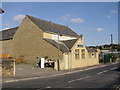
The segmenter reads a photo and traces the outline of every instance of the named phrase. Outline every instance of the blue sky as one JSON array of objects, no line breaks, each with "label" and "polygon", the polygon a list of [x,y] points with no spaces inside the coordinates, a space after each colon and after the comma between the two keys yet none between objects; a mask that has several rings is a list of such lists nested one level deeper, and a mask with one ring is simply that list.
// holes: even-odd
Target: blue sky
[{"label": "blue sky", "polygon": [[1,15],[3,20],[2,23],[2,27],[3,29],[18,26],[26,14],[29,15],[42,19],[63,25],[67,25],[78,34],[83,34],[84,36],[85,44],[89,46],[92,45],[99,45],[110,44],[110,34],[113,34],[113,39],[114,43],[118,43],[118,3],[116,2],[55,2],[30,2],[32,3],[26,2],[4,2],[2,3],[2,7],[5,11],[5,13]]}]

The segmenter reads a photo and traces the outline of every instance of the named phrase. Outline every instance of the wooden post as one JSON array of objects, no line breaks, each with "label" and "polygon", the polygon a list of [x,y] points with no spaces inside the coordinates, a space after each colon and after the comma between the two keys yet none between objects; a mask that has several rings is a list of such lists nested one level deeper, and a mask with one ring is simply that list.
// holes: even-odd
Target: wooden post
[{"label": "wooden post", "polygon": [[13,63],[13,74],[15,77],[15,60]]},{"label": "wooden post", "polygon": [[59,63],[60,65],[59,60],[57,60],[57,65],[58,63],[57,67],[58,65],[58,72],[60,70],[60,66]]}]

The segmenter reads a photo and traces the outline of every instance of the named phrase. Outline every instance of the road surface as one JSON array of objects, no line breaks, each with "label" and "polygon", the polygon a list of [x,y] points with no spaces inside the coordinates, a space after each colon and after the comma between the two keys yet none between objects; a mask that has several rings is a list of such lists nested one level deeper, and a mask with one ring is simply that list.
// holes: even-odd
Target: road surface
[{"label": "road surface", "polygon": [[69,74],[54,76],[55,77],[50,77],[38,79],[29,80],[13,82],[3,83],[3,88],[36,88],[42,90],[40,89],[51,88],[114,88],[118,87],[118,82],[119,84],[118,79],[119,81],[118,77],[120,73],[120,68],[118,67],[118,63],[116,64],[107,65],[107,66],[94,69],[83,71],[73,73]]}]

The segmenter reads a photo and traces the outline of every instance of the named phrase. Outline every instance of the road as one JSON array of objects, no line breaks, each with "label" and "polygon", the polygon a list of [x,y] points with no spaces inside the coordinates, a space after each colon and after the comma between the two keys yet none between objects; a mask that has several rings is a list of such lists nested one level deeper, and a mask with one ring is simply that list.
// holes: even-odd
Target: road
[{"label": "road", "polygon": [[118,85],[118,77],[120,73],[120,68],[118,68],[118,63],[116,64],[107,65],[107,66],[94,69],[83,71],[78,72],[69,74],[62,75],[51,77],[44,78],[38,79],[29,80],[13,82],[5,83],[3,83],[3,88],[36,88],[42,90],[40,89],[51,88],[111,88],[115,87],[115,89]]}]

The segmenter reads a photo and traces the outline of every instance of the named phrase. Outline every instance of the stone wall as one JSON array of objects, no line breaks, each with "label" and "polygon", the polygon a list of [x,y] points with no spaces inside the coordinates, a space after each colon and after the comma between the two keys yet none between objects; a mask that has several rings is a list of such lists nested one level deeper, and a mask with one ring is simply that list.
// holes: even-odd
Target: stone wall
[{"label": "stone wall", "polygon": [[[16,58],[23,56],[23,60],[27,63],[34,64],[38,63],[38,60],[36,59],[39,55],[40,58],[44,58],[46,56],[51,59],[54,60],[58,59],[58,49],[43,39],[43,30],[42,30],[36,25],[27,17],[22,21],[22,22],[19,27],[14,36],[13,41],[13,53],[12,57],[16,57],[14,58],[18,57]],[[61,51],[59,51],[61,61],[63,58],[63,56]]]},{"label": "stone wall", "polygon": [[2,61],[2,75],[5,76],[14,76],[15,74],[15,64],[14,60],[6,60]]}]

